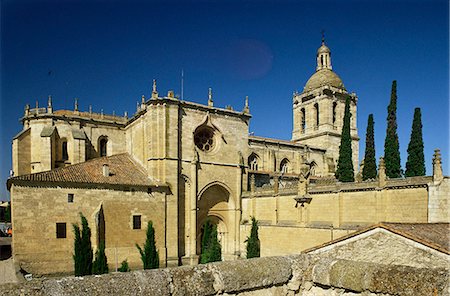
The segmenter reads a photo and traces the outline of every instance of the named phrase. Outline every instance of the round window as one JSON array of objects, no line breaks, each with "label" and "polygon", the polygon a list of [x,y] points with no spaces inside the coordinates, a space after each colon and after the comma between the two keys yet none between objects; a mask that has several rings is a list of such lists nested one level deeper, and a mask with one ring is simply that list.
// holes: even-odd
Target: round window
[{"label": "round window", "polygon": [[194,137],[194,141],[196,146],[203,151],[207,152],[212,150],[213,149],[215,144],[214,137],[214,132],[211,128],[207,127],[202,127],[195,132]]}]

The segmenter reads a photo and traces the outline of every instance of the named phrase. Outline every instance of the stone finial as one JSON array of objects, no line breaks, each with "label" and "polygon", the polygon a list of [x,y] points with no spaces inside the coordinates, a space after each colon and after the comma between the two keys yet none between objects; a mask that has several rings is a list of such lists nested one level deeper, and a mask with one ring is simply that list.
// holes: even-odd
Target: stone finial
[{"label": "stone finial", "polygon": [[141,104],[145,104],[145,97],[146,96],[142,95],[141,100]]},{"label": "stone finial", "polygon": [[75,98],[74,111],[78,111],[78,106],[79,108],[78,103],[78,98]]},{"label": "stone finial", "polygon": [[386,171],[384,159],[383,157],[380,157],[378,168],[378,183],[379,187],[384,187],[386,184]]},{"label": "stone finial", "polygon": [[112,116],[115,116],[115,110],[112,111]]},{"label": "stone finial", "polygon": [[124,113],[124,118],[127,119],[128,117],[128,113],[126,110]]},{"label": "stone finial", "polygon": [[89,105],[89,114],[92,114],[92,105]]},{"label": "stone finial", "polygon": [[175,98],[174,91],[173,90],[169,90],[167,96],[170,98]]},{"label": "stone finial", "polygon": [[440,183],[443,179],[442,163],[441,154],[439,149],[435,149],[435,153],[434,153],[432,162],[433,164],[433,181],[436,185],[436,183]]},{"label": "stone finial", "polygon": [[50,113],[54,112],[53,111],[52,104],[52,96],[50,95],[49,94],[48,99],[47,112]]},{"label": "stone finial", "polygon": [[36,114],[39,114],[39,102],[40,101],[36,100],[36,104],[35,111],[36,109]]},{"label": "stone finial", "polygon": [[243,111],[245,113],[250,113],[249,107],[249,103],[248,96],[246,96],[245,101],[245,103]]},{"label": "stone finial", "polygon": [[213,99],[212,90],[211,86],[208,90],[208,106],[213,107]]},{"label": "stone finial", "polygon": [[156,79],[153,79],[152,94],[152,98],[154,99],[158,98],[158,94],[157,90]]},{"label": "stone finial", "polygon": [[307,192],[307,184],[308,180],[306,179],[304,174],[302,173],[300,173],[298,184],[298,195],[301,197],[306,196]]},{"label": "stone finial", "polygon": [[28,104],[26,104],[25,109],[25,116],[28,116],[30,113],[30,105]]},{"label": "stone finial", "polygon": [[136,102],[136,112],[138,113],[140,111],[140,107],[139,102]]},{"label": "stone finial", "polygon": [[101,111],[101,118],[104,118],[104,113],[102,108]]}]

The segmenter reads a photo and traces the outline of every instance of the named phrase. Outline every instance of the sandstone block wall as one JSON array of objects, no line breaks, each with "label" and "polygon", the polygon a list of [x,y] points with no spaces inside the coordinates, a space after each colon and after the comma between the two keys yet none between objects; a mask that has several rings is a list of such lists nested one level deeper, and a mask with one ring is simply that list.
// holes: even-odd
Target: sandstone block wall
[{"label": "sandstone block wall", "polygon": [[[80,211],[87,218],[91,232],[91,241],[95,252],[97,245],[97,218],[100,207],[103,207],[105,222],[105,236],[106,252],[109,262],[109,269],[114,270],[126,258],[131,268],[141,268],[142,264],[139,253],[135,246],[135,242],[141,245],[145,242],[147,222],[152,220],[155,230],[157,247],[159,251],[161,266],[165,266],[167,248],[165,238],[165,206],[166,200],[165,193],[160,192],[124,191],[103,189],[63,188],[49,187],[45,188],[13,186],[11,192],[13,197],[12,224],[14,231],[12,246],[15,261],[20,263],[21,267],[28,272],[41,274],[54,273],[71,273],[73,269],[73,251],[74,237],[72,224],[76,223],[80,225]],[[56,238],[56,223],[66,223],[66,238]],[[133,229],[133,215],[141,215],[141,229]],[[73,204],[68,202],[68,193],[74,194]]]},{"label": "sandstone block wall", "polygon": [[449,275],[446,269],[424,269],[402,266],[392,266],[344,260],[332,260],[306,255],[295,255],[297,256],[261,258],[184,267],[110,274],[101,276],[69,277],[60,279],[34,280],[28,283],[3,285],[0,291],[0,295],[125,295],[233,295],[250,296],[269,295],[346,296],[355,295],[374,296],[412,296],[449,295]]}]

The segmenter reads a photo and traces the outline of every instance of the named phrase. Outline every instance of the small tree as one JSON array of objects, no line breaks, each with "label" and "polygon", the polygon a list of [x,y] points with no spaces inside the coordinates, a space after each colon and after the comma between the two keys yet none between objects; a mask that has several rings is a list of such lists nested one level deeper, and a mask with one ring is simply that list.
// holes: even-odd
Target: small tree
[{"label": "small tree", "polygon": [[350,97],[347,97],[346,99],[341,138],[341,142],[339,150],[339,156],[337,168],[335,175],[336,179],[342,182],[354,182],[354,171],[352,157],[352,153],[350,127],[350,119],[351,115],[350,110]]},{"label": "small tree", "polygon": [[141,256],[141,259],[143,263],[144,269],[154,269],[159,268],[159,257],[158,252],[156,248],[155,236],[155,232],[151,221],[148,222],[146,236],[146,240],[143,249],[136,243],[137,250],[138,249]]},{"label": "small tree", "polygon": [[117,270],[120,272],[129,272],[130,270],[127,260],[123,260],[119,269]]},{"label": "small tree", "polygon": [[362,179],[365,180],[372,179],[376,178],[377,174],[377,169],[375,152],[374,133],[374,125],[373,114],[370,114],[368,118],[368,123],[366,133],[366,145],[365,150],[364,165],[362,173]]},{"label": "small tree", "polygon": [[258,235],[258,226],[257,221],[253,216],[252,219],[252,225],[250,235],[245,242],[247,242],[247,259],[251,258],[260,257],[260,241]]},{"label": "small tree", "polygon": [[399,143],[397,131],[396,111],[397,109],[397,83],[395,80],[392,82],[391,97],[390,102],[388,107],[387,126],[386,136],[384,146],[384,156],[386,171],[386,175],[390,178],[396,178],[401,177],[401,173],[402,175],[400,160]]},{"label": "small tree", "polygon": [[95,259],[92,266],[92,273],[95,274],[104,274],[108,273],[108,267],[107,258],[105,252],[105,242],[101,241],[98,249],[95,254]]},{"label": "small tree", "polygon": [[424,176],[426,172],[425,166],[424,151],[424,147],[422,133],[421,112],[420,108],[415,108],[414,116],[410,140],[407,151],[408,155],[407,159],[406,166],[405,176],[409,177],[416,176]]},{"label": "small tree", "polygon": [[202,240],[202,246],[201,250],[200,263],[205,263],[212,262],[221,261],[221,246],[218,240],[217,226],[212,224],[208,219],[204,225]]},{"label": "small tree", "polygon": [[75,276],[79,276],[88,275],[92,274],[92,265],[93,253],[90,239],[91,235],[91,231],[88,225],[87,219],[86,219],[81,212],[80,214],[82,226],[81,232],[78,224],[73,224],[73,229],[75,237],[74,244],[74,255],[73,255],[75,271]]},{"label": "small tree", "polygon": [[5,211],[5,217],[4,215],[5,222],[11,222],[11,202],[9,202],[7,207]]}]

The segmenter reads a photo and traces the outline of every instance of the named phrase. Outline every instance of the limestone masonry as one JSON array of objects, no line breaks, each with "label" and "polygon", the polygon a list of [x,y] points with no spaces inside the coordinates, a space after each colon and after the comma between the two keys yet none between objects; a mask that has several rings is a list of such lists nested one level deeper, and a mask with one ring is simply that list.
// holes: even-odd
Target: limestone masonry
[{"label": "limestone masonry", "polygon": [[142,265],[135,244],[144,242],[147,222],[152,220],[156,231],[156,240],[162,266],[194,265],[198,263],[202,226],[207,218],[217,225],[224,261],[245,257],[245,240],[250,231],[251,216],[260,222],[261,256],[282,255],[296,253],[350,233],[361,227],[381,222],[407,222],[412,223],[449,222],[450,179],[442,175],[441,158],[437,150],[433,160],[434,176],[387,180],[381,163],[378,179],[365,182],[339,183],[334,178],[339,149],[345,98],[351,97],[351,130],[354,168],[358,167],[357,95],[347,91],[338,75],[332,70],[330,49],[323,42],[318,50],[316,71],[307,82],[302,93],[293,93],[293,128],[291,141],[249,136],[250,108],[247,98],[242,111],[215,107],[211,89],[206,105],[179,100],[171,90],[163,97],[158,92],[155,80],[150,98],[143,96],[136,113],[130,117],[80,111],[76,101],[74,110],[53,110],[51,96],[46,107],[26,108],[22,118],[23,130],[13,138],[12,149],[14,175],[6,182],[12,199],[13,258],[27,272],[38,274],[69,273],[73,271],[73,223],[79,223],[79,212],[86,216],[92,231],[92,243],[95,249],[101,241],[105,242],[109,265],[112,270],[126,258],[132,269],[141,269]]}]

